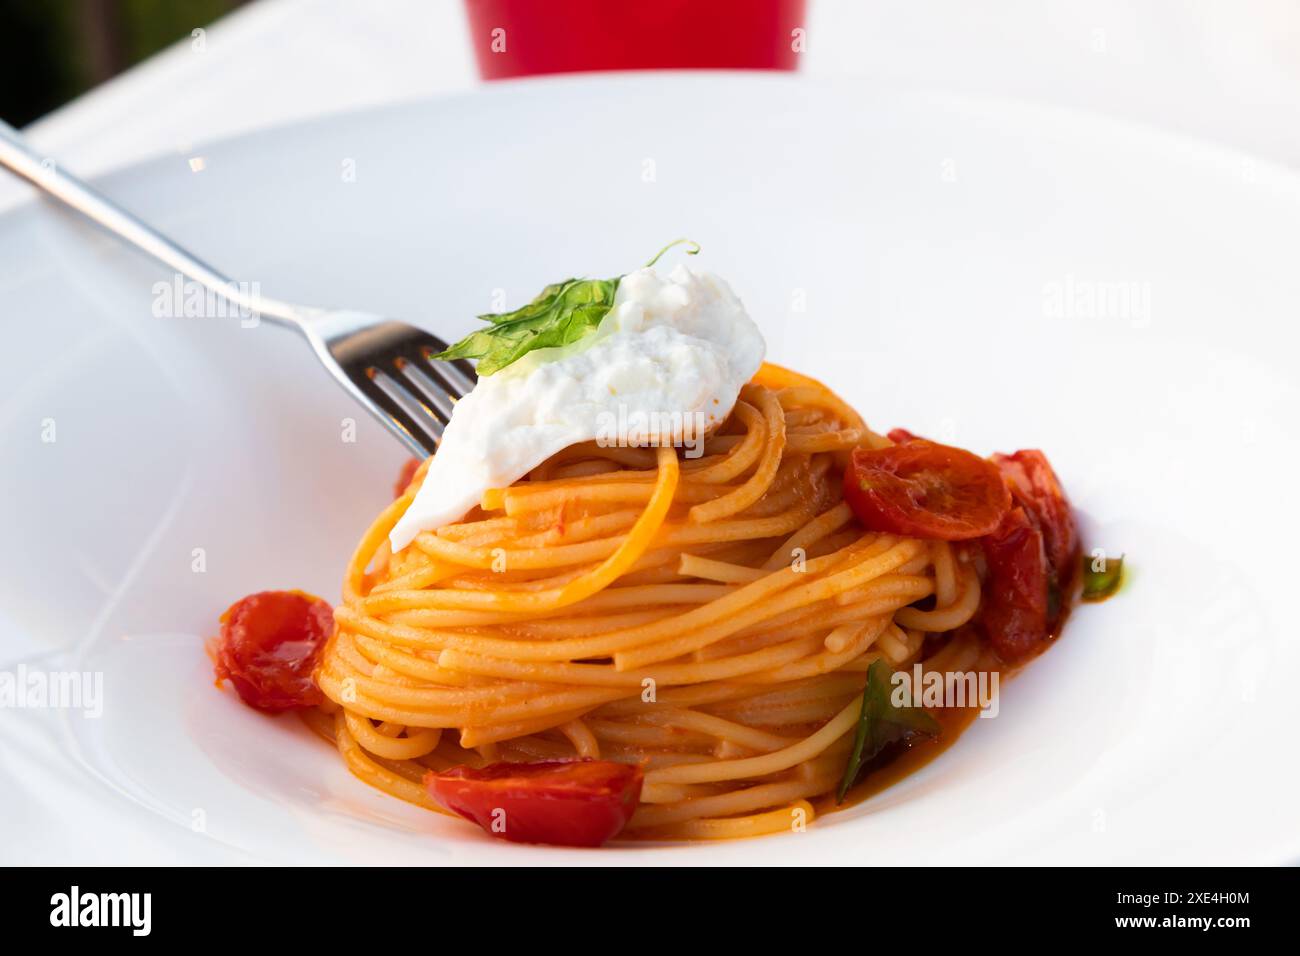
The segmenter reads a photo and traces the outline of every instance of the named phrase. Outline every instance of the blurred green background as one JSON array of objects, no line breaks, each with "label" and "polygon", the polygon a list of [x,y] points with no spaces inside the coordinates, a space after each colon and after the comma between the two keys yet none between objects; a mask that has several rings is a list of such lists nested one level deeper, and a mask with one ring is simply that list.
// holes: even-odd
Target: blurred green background
[{"label": "blurred green background", "polygon": [[0,0],[0,118],[21,127],[167,46],[243,4],[247,0]]}]

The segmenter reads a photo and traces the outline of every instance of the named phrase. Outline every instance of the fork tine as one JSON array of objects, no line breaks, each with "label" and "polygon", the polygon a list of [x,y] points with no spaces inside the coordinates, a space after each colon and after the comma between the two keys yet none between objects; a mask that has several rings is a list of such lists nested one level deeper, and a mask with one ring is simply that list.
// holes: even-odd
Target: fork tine
[{"label": "fork tine", "polygon": [[436,452],[445,423],[397,380],[382,370],[372,368],[349,377],[366,399],[405,434],[400,435],[411,450],[424,458]]},{"label": "fork tine", "polygon": [[450,388],[445,382],[439,381],[425,363],[406,358],[398,358],[395,362],[396,369],[404,377],[406,386],[424,402],[444,424],[450,421],[454,408],[454,402]]},{"label": "fork tine", "polygon": [[477,374],[467,361],[462,359],[449,361],[433,360],[431,356],[445,350],[448,346],[435,336],[428,336],[429,342],[420,348],[421,366],[435,370],[452,395],[464,396],[472,390],[477,380]]},{"label": "fork tine", "polygon": [[408,324],[363,313],[336,311],[317,315],[302,326],[318,355],[338,380],[411,450],[422,457],[434,454],[452,414],[455,400],[472,390],[477,375],[466,362],[447,363],[430,361],[431,355],[446,349],[440,338]]}]

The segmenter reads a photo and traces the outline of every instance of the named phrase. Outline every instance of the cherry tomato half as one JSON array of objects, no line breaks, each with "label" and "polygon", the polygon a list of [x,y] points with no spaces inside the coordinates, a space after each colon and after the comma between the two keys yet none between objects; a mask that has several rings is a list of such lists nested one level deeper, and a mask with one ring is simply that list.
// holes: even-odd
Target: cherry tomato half
[{"label": "cherry tomato half", "polygon": [[861,523],[869,530],[951,541],[979,538],[996,530],[1011,504],[1010,492],[996,466],[964,450],[915,438],[902,444],[876,449],[854,448],[844,477],[843,496]]},{"label": "cherry tomato half", "polygon": [[1010,487],[1013,500],[1024,509],[1043,535],[1047,559],[1060,587],[1067,587],[1078,564],[1079,542],[1072,509],[1061,484],[1045,455],[1039,450],[1020,450],[1010,455],[994,454],[991,459],[1000,470]]},{"label": "cherry tomato half", "polygon": [[423,779],[428,792],[438,804],[480,825],[487,833],[513,842],[598,847],[621,831],[639,803],[644,773],[638,766],[607,761],[583,759],[526,763],[495,763],[478,769],[462,766],[439,773],[431,772]]},{"label": "cherry tomato half", "polygon": [[1048,572],[1043,536],[1022,507],[1015,507],[1009,512],[999,528],[980,542],[988,566],[978,620],[986,639],[1004,662],[1013,663],[1028,655],[1049,635]]},{"label": "cherry tomato half", "polygon": [[1002,659],[1012,663],[1028,655],[1058,630],[1066,612],[1069,589],[1078,565],[1079,542],[1073,514],[1061,484],[1043,453],[1036,450],[1022,450],[1010,455],[997,454],[991,457],[1006,481],[1015,505],[996,532],[980,540],[988,570],[978,621],[986,637]]},{"label": "cherry tomato half", "polygon": [[896,444],[903,444],[911,441],[922,440],[920,437],[906,429],[900,428],[894,428],[887,433],[887,437]]},{"label": "cherry tomato half", "polygon": [[231,605],[221,617],[221,634],[209,645],[218,684],[229,678],[243,702],[254,708],[271,713],[316,706],[324,698],[311,679],[321,651],[333,630],[333,610],[324,600],[299,591],[266,591],[250,595]]}]

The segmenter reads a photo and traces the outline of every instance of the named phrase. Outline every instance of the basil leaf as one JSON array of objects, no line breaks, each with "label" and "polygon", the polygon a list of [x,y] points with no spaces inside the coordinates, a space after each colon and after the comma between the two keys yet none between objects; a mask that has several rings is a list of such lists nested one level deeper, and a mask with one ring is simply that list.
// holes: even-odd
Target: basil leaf
[{"label": "basil leaf", "polygon": [[479,315],[480,319],[490,323],[489,328],[475,331],[433,358],[443,360],[470,358],[478,360],[477,371],[479,375],[490,375],[511,364],[532,350],[564,346],[581,339],[594,330],[612,307],[620,278],[606,280],[570,279],[547,286],[533,301],[510,313]]},{"label": "basil leaf", "polygon": [[1113,595],[1118,591],[1123,579],[1123,555],[1113,559],[1102,554],[1097,556],[1083,555],[1083,580],[1082,599],[1088,601],[1100,601]]},{"label": "basil leaf", "polygon": [[837,803],[842,803],[848,791],[857,780],[864,766],[889,745],[920,734],[933,738],[940,734],[939,722],[922,707],[895,707],[891,698],[893,669],[884,659],[878,659],[870,665],[862,698],[861,710],[853,745],[836,797]]},{"label": "basil leaf", "polygon": [[[479,319],[489,323],[489,327],[471,333],[433,358],[438,360],[477,359],[477,374],[487,376],[506,367],[533,350],[565,346],[579,340],[594,331],[612,307],[621,277],[604,280],[572,278],[546,286],[539,295],[522,308],[506,313],[478,315]],[[646,265],[653,266],[666,251],[682,243],[689,243],[687,254],[694,255],[700,251],[699,244],[681,238],[664,247]]]}]

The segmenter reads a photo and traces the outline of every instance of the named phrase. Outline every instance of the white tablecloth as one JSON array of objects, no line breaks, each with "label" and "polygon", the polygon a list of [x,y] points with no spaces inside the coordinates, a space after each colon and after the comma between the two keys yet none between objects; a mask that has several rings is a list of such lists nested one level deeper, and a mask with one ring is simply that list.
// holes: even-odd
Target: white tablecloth
[{"label": "white tablecloth", "polygon": [[[859,76],[871,81],[1025,99],[1108,113],[1206,138],[1276,161],[1300,167],[1300,3],[1295,0],[955,0],[809,0],[808,46],[803,69],[813,76]],[[148,156],[195,153],[204,142],[313,115],[472,89],[479,84],[462,0],[258,0],[44,118],[27,129],[38,148],[84,175],[96,175]],[[8,179],[0,181],[0,202],[24,194]]]}]

